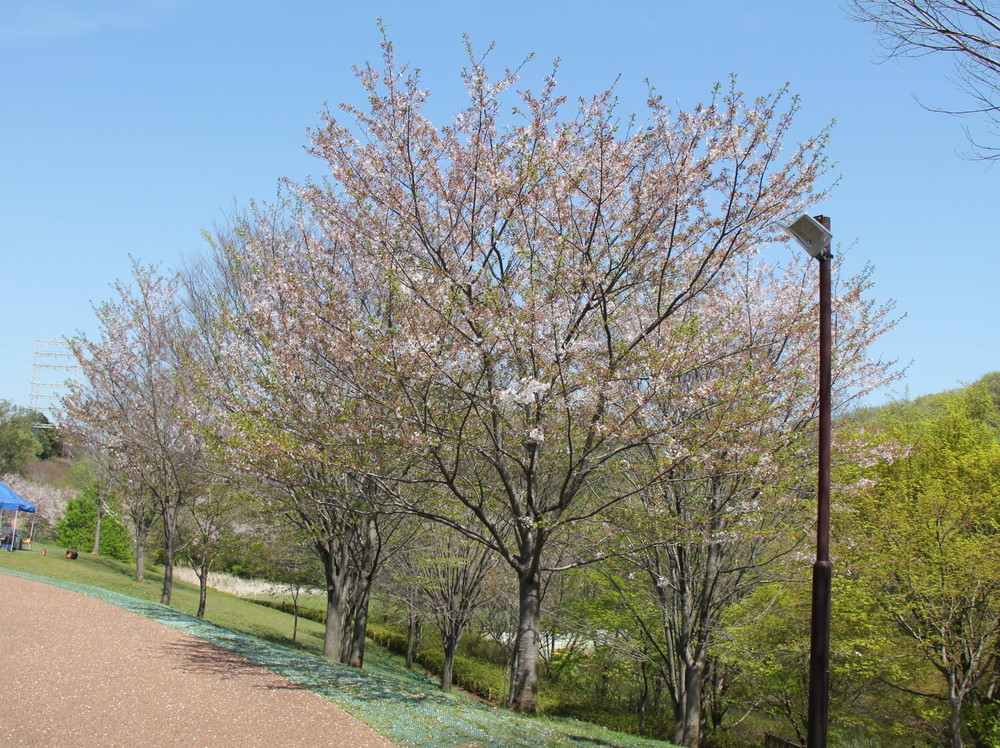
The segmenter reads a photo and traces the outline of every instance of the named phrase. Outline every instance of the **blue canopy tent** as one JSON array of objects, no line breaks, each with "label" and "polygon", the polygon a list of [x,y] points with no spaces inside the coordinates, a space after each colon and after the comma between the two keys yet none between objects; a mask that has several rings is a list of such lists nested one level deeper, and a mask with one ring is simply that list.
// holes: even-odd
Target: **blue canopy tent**
[{"label": "blue canopy tent", "polygon": [[[19,495],[4,483],[0,482],[0,518],[4,511],[14,511],[13,521],[10,525],[10,536],[9,546],[12,551],[14,548],[14,530],[16,529],[18,513],[23,512],[34,513],[36,510],[36,506],[32,504]],[[29,531],[29,544],[30,542],[30,533]]]}]

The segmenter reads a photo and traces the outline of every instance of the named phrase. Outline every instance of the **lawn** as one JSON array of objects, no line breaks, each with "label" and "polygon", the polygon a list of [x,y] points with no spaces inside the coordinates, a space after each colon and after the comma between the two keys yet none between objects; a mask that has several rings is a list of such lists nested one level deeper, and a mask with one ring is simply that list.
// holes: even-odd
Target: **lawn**
[{"label": "lawn", "polygon": [[613,732],[588,723],[549,717],[528,717],[483,704],[460,693],[442,694],[429,676],[404,669],[401,659],[370,641],[367,646],[365,668],[362,672],[321,658],[322,624],[299,618],[297,644],[292,643],[293,620],[290,615],[209,589],[205,621],[196,620],[198,587],[175,580],[171,608],[158,605],[163,573],[149,569],[144,582],[136,582],[130,566],[82,552],[77,559],[67,559],[63,548],[40,545],[31,551],[0,552],[0,573],[24,575],[91,595],[224,647],[277,672],[292,681],[317,692],[369,724],[401,746],[601,746],[614,747],[665,746],[669,744]]}]

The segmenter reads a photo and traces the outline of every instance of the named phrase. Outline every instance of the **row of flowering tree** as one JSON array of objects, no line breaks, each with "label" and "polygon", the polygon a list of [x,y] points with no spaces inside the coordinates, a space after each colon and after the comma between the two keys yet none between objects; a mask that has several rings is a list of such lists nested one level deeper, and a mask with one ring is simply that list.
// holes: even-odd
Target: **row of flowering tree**
[{"label": "row of flowering tree", "polygon": [[[814,407],[812,274],[797,260],[780,272],[757,258],[761,246],[775,239],[773,222],[820,197],[813,186],[824,170],[824,133],[780,155],[796,105],[780,95],[747,102],[736,90],[722,91],[691,113],[672,114],[652,95],[647,125],[621,120],[609,91],[583,102],[569,118],[550,78],[539,93],[520,92],[514,121],[500,121],[516,78],[508,73],[495,82],[472,56],[464,75],[470,103],[449,125],[438,129],[421,112],[427,96],[414,72],[396,66],[387,42],[382,69],[367,67],[358,72],[369,106],[347,107],[348,125],[331,115],[313,137],[313,152],[329,166],[328,182],[293,187],[295,210],[244,230],[234,275],[246,283],[237,358],[250,362],[261,378],[244,378],[256,430],[269,413],[268,437],[237,440],[296,461],[317,460],[334,473],[372,479],[373,505],[437,521],[488,548],[507,565],[518,588],[519,618],[511,707],[532,712],[537,705],[542,577],[547,571],[594,561],[601,548],[566,556],[565,538],[644,495],[663,503],[690,474],[722,485],[719,511],[739,505],[752,517],[760,488],[800,473]],[[838,301],[840,389],[855,394],[880,381],[885,369],[865,359],[867,344],[888,325],[884,312],[865,301],[866,277],[844,281]],[[665,521],[648,544],[687,543],[693,528]],[[697,678],[690,674],[693,695],[677,706],[696,738],[701,698]]]},{"label": "row of flowering tree", "polygon": [[[180,398],[151,414],[144,403],[164,402],[140,390],[119,395],[103,385],[105,353],[141,364],[145,344],[116,334],[129,309],[109,307],[101,317],[106,342],[77,346],[92,384],[78,395],[78,418],[110,435],[142,416],[149,433],[165,412],[178,420],[178,457],[207,444],[230,469],[264,487],[271,507],[303,529],[327,571],[327,654],[360,665],[367,596],[402,515],[439,523],[508,568],[519,606],[509,705],[527,713],[537,710],[544,579],[549,575],[616,555],[638,565],[662,607],[664,626],[654,639],[670,682],[679,743],[696,746],[701,738],[708,648],[726,607],[742,599],[770,560],[794,547],[806,524],[800,503],[815,410],[813,274],[807,258],[767,263],[759,251],[777,239],[774,222],[821,199],[826,131],[793,146],[786,145],[797,103],[783,92],[750,101],[732,87],[688,112],[672,113],[652,91],[645,121],[620,116],[610,90],[579,102],[572,113],[549,76],[539,91],[515,91],[515,73],[493,80],[472,52],[463,75],[469,104],[438,128],[422,113],[428,96],[415,72],[397,65],[386,41],[382,65],[358,70],[367,106],[344,108],[344,121],[329,113],[311,145],[330,173],[324,182],[289,186],[288,202],[237,220],[217,237],[208,282],[190,285],[185,328],[166,335],[189,353],[171,380]],[[887,367],[866,358],[869,344],[890,325],[886,310],[867,300],[868,276],[838,281],[837,384],[842,402],[886,381]],[[133,464],[121,455],[120,469],[155,495],[169,487],[183,494],[180,469],[143,473],[166,462],[143,455]],[[156,371],[136,370],[136,381],[156,382]],[[111,438],[108,454],[123,455],[122,446]]]},{"label": "row of flowering tree", "polygon": [[92,339],[81,335],[70,342],[84,374],[84,383],[75,385],[64,401],[68,427],[117,482],[115,491],[124,501],[124,512],[136,539],[136,574],[142,579],[147,534],[156,522],[162,528],[165,565],[161,602],[170,604],[178,521],[185,501],[195,496],[203,479],[206,460],[203,438],[190,424],[197,419],[194,390],[182,364],[196,343],[193,329],[183,321],[178,277],[164,278],[157,271],[134,262],[133,286],[116,282],[118,297],[96,308],[100,334]]}]

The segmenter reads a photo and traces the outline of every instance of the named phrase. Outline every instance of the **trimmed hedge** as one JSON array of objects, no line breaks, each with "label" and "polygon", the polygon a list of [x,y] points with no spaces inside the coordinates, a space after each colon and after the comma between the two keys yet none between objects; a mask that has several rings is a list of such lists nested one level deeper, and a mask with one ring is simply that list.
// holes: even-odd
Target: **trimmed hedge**
[{"label": "trimmed hedge", "polygon": [[[290,615],[295,615],[295,607],[292,603],[283,601],[276,601],[254,598],[241,597],[238,599],[248,602],[278,610],[286,613]],[[325,611],[299,606],[297,616],[325,624],[326,620],[326,616]]]}]

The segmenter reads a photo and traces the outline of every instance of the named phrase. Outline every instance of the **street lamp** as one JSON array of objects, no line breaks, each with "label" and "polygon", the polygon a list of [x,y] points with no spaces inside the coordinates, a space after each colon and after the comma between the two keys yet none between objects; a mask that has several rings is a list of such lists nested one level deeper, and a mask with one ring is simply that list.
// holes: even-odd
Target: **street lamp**
[{"label": "street lamp", "polygon": [[829,217],[803,215],[788,225],[778,224],[813,257],[819,261],[819,299],[820,311],[819,346],[819,402],[817,552],[813,568],[810,661],[807,743],[808,748],[825,748],[827,740],[832,567],[829,558],[829,547],[832,385],[832,369],[831,234]]}]

